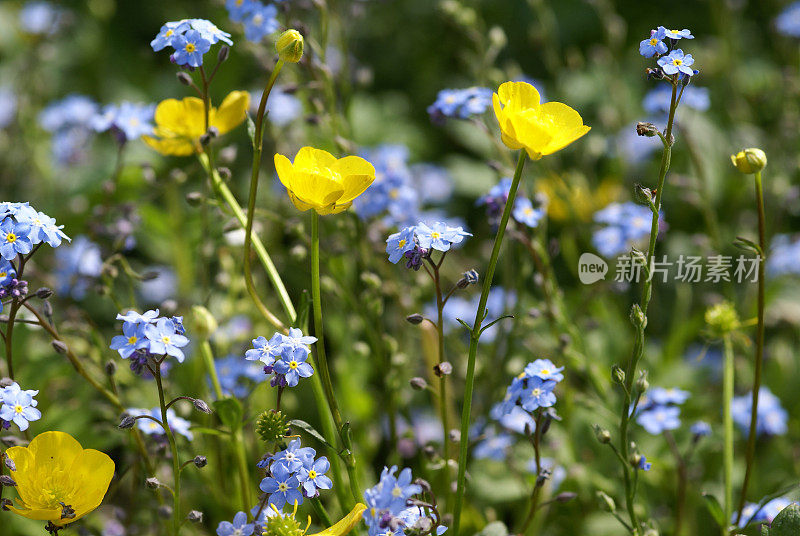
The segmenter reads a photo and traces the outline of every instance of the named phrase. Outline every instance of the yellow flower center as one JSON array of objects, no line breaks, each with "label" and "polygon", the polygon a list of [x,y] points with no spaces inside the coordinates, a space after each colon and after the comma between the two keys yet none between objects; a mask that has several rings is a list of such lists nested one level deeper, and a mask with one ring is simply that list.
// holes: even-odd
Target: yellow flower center
[{"label": "yellow flower center", "polygon": [[256,14],[253,18],[252,20],[255,25],[261,25],[263,21],[263,16],[260,14]]},{"label": "yellow flower center", "polygon": [[297,362],[293,360],[289,362],[289,365],[290,369],[294,369],[293,370],[298,368],[298,362]]},{"label": "yellow flower center", "polygon": [[674,59],[673,61],[673,65],[678,66],[682,65],[683,61],[680,59]]},{"label": "yellow flower center", "polygon": [[540,374],[546,375],[551,373],[550,372],[549,369],[545,369],[547,368],[540,370]]},{"label": "yellow flower center", "polygon": [[524,378],[526,374],[525,372],[521,372],[517,377],[520,379],[523,379]]},{"label": "yellow flower center", "polygon": [[21,405],[17,404],[14,409],[15,413],[19,414],[23,412],[24,410],[24,409]]},{"label": "yellow flower center", "polygon": [[312,470],[310,470],[308,475],[310,479],[314,480],[317,476],[317,475],[316,471]]},{"label": "yellow flower center", "polygon": [[651,46],[656,46],[658,43],[658,39],[654,38],[651,38],[650,42]]},{"label": "yellow flower center", "polygon": [[[398,243],[397,249],[400,249],[404,247],[407,241],[404,239],[400,239]],[[0,274],[0,275],[4,276],[6,274]]]},{"label": "yellow flower center", "polygon": [[175,32],[171,29],[170,29],[165,32],[165,37],[169,37],[173,35],[174,33]]},{"label": "yellow flower center", "polygon": [[2,279],[6,277],[7,276],[7,272],[2,271],[1,273],[0,271],[0,279]]},{"label": "yellow flower center", "polygon": [[166,335],[163,335],[161,339],[162,343],[167,344],[171,344],[171,340],[170,336]]},{"label": "yellow flower center", "polygon": [[128,338],[128,344],[132,345],[136,343],[138,339],[136,336],[132,336]]},{"label": "yellow flower center", "polygon": [[390,196],[390,198],[395,199],[399,196],[399,190],[395,188],[395,189],[390,190],[389,194]]},{"label": "yellow flower center", "polygon": [[185,51],[188,53],[193,53],[196,49],[196,48],[195,44],[191,43],[187,43],[185,47]]},{"label": "yellow flower center", "polygon": [[135,117],[129,119],[129,125],[132,126],[138,126],[139,124],[139,119]]},{"label": "yellow flower center", "polygon": [[399,486],[395,486],[392,491],[393,498],[394,497],[401,497],[402,495],[402,490]]},{"label": "yellow flower center", "polygon": [[525,207],[524,212],[526,215],[530,215],[534,212],[532,208],[526,208]]},{"label": "yellow flower center", "polygon": [[12,243],[16,241],[17,240],[17,236],[13,233],[8,233],[6,236],[6,241],[10,243]]},{"label": "yellow flower center", "polygon": [[437,239],[441,238],[441,234],[439,232],[433,231],[431,234],[431,238],[433,239]]},{"label": "yellow flower center", "polygon": [[537,388],[533,388],[535,389],[532,389],[532,395],[535,396],[539,396],[541,393],[541,389]]},{"label": "yellow flower center", "polygon": [[285,483],[279,483],[279,485],[278,489],[280,492],[284,492],[288,491],[288,485]]}]

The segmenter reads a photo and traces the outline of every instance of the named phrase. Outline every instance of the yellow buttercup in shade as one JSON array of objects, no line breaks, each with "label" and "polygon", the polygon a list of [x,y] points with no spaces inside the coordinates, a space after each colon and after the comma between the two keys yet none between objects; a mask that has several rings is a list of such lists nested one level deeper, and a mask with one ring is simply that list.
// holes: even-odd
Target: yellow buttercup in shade
[{"label": "yellow buttercup in shade", "polygon": [[[200,137],[205,134],[205,114],[203,101],[196,97],[188,97],[181,100],[167,99],[159,103],[155,112],[155,123],[154,136],[143,136],[143,140],[154,149],[165,155],[187,156],[200,151]],[[250,102],[249,93],[244,91],[233,91],[227,95],[218,108],[211,107],[209,111],[209,128],[214,127],[219,135],[225,134],[243,122]]]},{"label": "yellow buttercup in shade", "polygon": [[591,127],[584,125],[579,113],[567,105],[557,102],[540,103],[540,96],[535,87],[525,82],[506,82],[499,87],[498,92],[493,95],[493,108],[501,130],[503,143],[512,150],[525,149],[531,160],[537,160],[544,156],[557,152],[587,133]]},{"label": "yellow buttercup in shade", "polygon": [[320,215],[340,213],[350,207],[353,201],[369,187],[375,179],[375,170],[372,164],[359,156],[348,156],[338,159],[326,151],[309,147],[304,147],[298,151],[293,162],[281,154],[276,154],[274,160],[277,173],[281,182],[285,187],[295,207],[302,212],[312,208]]},{"label": "yellow buttercup in shade", "polygon": [[58,526],[74,522],[92,511],[101,504],[114,473],[115,465],[109,456],[97,450],[83,449],[79,442],[67,433],[51,431],[36,436],[27,447],[12,446],[5,453],[13,462],[15,470],[11,472],[19,498],[9,509],[16,514],[33,520],[48,521]]},{"label": "yellow buttercup in shade", "polygon": [[331,526],[326,528],[320,532],[312,534],[306,534],[311,522],[309,517],[307,526],[303,529],[300,523],[296,518],[297,508],[297,504],[295,501],[293,511],[288,513],[281,513],[270,503],[270,507],[275,511],[276,515],[268,517],[267,516],[262,536],[344,536],[350,532],[359,523],[367,506],[362,503],[357,503],[349,513],[343,518]]}]

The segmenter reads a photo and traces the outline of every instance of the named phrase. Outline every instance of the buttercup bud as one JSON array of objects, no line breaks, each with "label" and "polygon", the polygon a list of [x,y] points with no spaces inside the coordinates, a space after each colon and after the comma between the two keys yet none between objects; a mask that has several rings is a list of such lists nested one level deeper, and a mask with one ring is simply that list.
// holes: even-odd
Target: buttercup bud
[{"label": "buttercup bud", "polygon": [[705,321],[714,337],[721,337],[738,329],[740,324],[739,318],[735,308],[729,301],[724,301],[709,308],[705,314]]},{"label": "buttercup bud", "polygon": [[759,172],[765,168],[767,164],[767,157],[763,150],[756,148],[747,148],[734,155],[731,155],[731,160],[734,166],[741,172],[745,174],[753,174]]},{"label": "buttercup bud", "polygon": [[295,63],[299,62],[303,55],[304,41],[303,36],[297,30],[291,29],[281,34],[276,43],[276,47],[280,60],[290,63]]},{"label": "buttercup bud", "polygon": [[192,307],[192,315],[191,319],[192,325],[192,332],[196,333],[201,339],[207,339],[218,327],[218,323],[209,310],[199,304]]}]

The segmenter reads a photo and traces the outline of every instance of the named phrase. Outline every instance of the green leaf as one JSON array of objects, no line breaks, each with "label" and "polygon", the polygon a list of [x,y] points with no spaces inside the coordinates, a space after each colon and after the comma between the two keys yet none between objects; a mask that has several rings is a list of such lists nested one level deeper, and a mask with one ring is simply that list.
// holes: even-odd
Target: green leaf
[{"label": "green leaf", "polygon": [[335,452],[336,452],[336,448],[329,443],[321,434],[308,423],[299,419],[295,419],[288,422],[288,426],[299,428],[322,443]]},{"label": "green leaf", "polygon": [[500,521],[495,521],[486,525],[476,536],[508,536],[509,532],[508,529],[504,523]]},{"label": "green leaf", "polygon": [[758,255],[762,255],[762,251],[759,245],[754,242],[743,237],[737,237],[734,241],[734,245],[738,248],[747,251],[752,251]]},{"label": "green leaf", "polygon": [[207,435],[224,436],[229,435],[225,432],[217,429],[212,428],[200,427],[192,427],[190,431],[194,432]]},{"label": "green leaf", "polygon": [[713,494],[703,492],[702,495],[705,500],[705,504],[709,512],[719,527],[723,528],[727,526],[727,522],[722,508],[719,502]]},{"label": "green leaf", "polygon": [[772,523],[769,533],[770,536],[797,536],[800,532],[800,507],[796,504],[791,504],[782,510],[775,518]]},{"label": "green leaf", "polygon": [[233,432],[238,431],[242,426],[243,416],[244,412],[241,404],[237,399],[228,397],[218,400],[213,403],[213,406],[216,412],[219,416],[222,423],[228,427]]}]

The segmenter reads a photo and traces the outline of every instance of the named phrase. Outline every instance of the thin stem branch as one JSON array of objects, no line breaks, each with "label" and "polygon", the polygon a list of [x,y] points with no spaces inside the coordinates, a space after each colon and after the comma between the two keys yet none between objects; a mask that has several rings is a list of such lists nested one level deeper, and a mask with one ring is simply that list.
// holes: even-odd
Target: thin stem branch
[{"label": "thin stem branch", "polygon": [[453,528],[453,536],[459,536],[460,519],[466,484],[466,468],[468,455],[469,437],[469,428],[474,384],[475,368],[478,344],[481,332],[481,327],[502,243],[520,182],[526,158],[525,150],[521,150],[519,156],[517,165],[499,227],[495,239],[487,270],[483,280],[483,286],[470,339],[464,398],[462,408],[460,435],[460,447],[456,496],[454,509]]},{"label": "thin stem branch", "polygon": [[764,345],[765,282],[764,273],[765,257],[767,249],[765,225],[765,215],[761,171],[754,173],[758,220],[759,246],[761,251],[758,268],[758,319],[756,339],[756,346],[755,367],[752,396],[752,403],[750,425],[746,451],[746,469],[739,502],[737,524],[741,519],[746,500],[748,485],[752,474],[756,443],[759,395],[762,377]]}]

